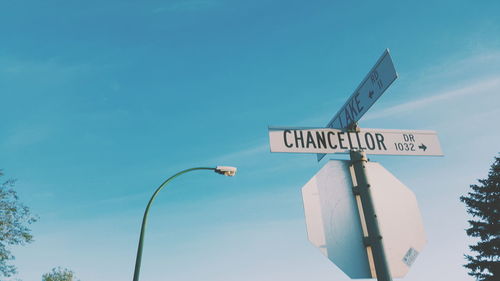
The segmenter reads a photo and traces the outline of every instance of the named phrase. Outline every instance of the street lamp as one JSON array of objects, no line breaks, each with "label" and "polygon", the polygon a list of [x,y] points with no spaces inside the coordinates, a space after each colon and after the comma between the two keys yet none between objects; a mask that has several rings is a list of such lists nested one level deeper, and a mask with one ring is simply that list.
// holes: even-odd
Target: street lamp
[{"label": "street lamp", "polygon": [[228,166],[218,166],[214,168],[210,167],[200,167],[187,169],[179,172],[175,174],[163,182],[156,190],[150,199],[144,213],[137,253],[134,274],[133,281],[139,281],[139,276],[140,270],[142,257],[143,243],[146,226],[147,218],[148,213],[151,205],[157,195],[170,181],[179,176],[183,174],[191,171],[200,170],[212,170],[219,174],[229,176],[233,176],[236,174],[237,168]]}]

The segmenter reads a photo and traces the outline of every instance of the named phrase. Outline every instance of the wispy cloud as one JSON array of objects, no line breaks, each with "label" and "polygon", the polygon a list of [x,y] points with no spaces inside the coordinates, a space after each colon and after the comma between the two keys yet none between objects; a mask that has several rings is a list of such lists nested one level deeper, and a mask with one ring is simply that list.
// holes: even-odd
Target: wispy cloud
[{"label": "wispy cloud", "polygon": [[49,75],[60,78],[68,75],[92,70],[92,66],[86,63],[80,64],[65,64],[54,58],[39,61],[27,60],[9,57],[0,57],[0,74],[13,76],[18,75],[22,76],[29,75]]},{"label": "wispy cloud", "polygon": [[52,127],[45,125],[31,125],[21,128],[17,129],[12,133],[7,135],[2,143],[5,148],[13,150],[24,148],[24,147],[40,143],[50,138],[53,132]]},{"label": "wispy cloud", "polygon": [[455,78],[477,77],[486,73],[499,72],[498,66],[500,63],[500,50],[480,50],[472,53],[462,54],[457,54],[437,64],[431,66],[420,72],[418,80],[432,80],[438,82],[448,78]]},{"label": "wispy cloud", "polygon": [[456,89],[448,89],[436,92],[429,96],[387,108],[383,110],[370,113],[363,119],[370,120],[392,116],[401,113],[410,111],[439,102],[465,96],[474,95],[478,95],[495,91],[500,92],[500,76],[494,76],[481,79],[463,87]]},{"label": "wispy cloud", "polygon": [[220,2],[215,0],[183,0],[181,1],[177,1],[166,6],[155,8],[152,12],[156,14],[160,13],[171,12],[189,12],[203,10],[208,8],[212,8],[220,5]]},{"label": "wispy cloud", "polygon": [[242,149],[242,150],[218,156],[212,160],[216,161],[214,162],[221,161],[233,161],[247,158],[255,156],[261,154],[269,152],[269,145],[266,143],[260,143],[260,144]]}]

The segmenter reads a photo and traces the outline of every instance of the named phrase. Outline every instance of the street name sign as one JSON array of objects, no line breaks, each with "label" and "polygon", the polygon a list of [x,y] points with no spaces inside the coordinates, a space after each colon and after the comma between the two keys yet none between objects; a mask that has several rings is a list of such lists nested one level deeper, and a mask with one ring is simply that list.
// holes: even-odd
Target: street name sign
[{"label": "street name sign", "polygon": [[[387,48],[379,59],[346,102],[335,115],[327,125],[326,128],[345,129],[350,127],[358,121],[380,97],[390,85],[394,82],[397,77],[396,71],[388,49]],[[318,162],[325,156],[323,154],[318,156]]]},{"label": "street name sign", "polygon": [[[361,238],[367,236],[367,232],[359,206],[358,200],[353,194],[354,180],[355,176],[350,161],[342,160],[329,160],[302,188],[302,192],[308,237],[311,243],[320,249],[323,254],[351,278],[374,278],[375,274],[373,265],[370,261],[370,255]],[[387,258],[392,277],[399,278],[405,276],[426,244],[425,231],[416,198],[414,193],[381,165],[375,162],[367,162],[366,168],[375,207],[385,245]]]},{"label": "street name sign", "polygon": [[349,153],[350,150],[357,150],[364,151],[368,154],[395,155],[436,156],[443,156],[437,133],[433,131],[413,130],[364,129],[357,132],[353,132],[324,128],[269,128],[269,139],[271,152],[306,153]]},{"label": "street name sign", "polygon": [[342,129],[347,128],[357,122],[379,98],[398,76],[388,50],[387,48],[377,62],[346,102],[326,126],[330,128]]}]

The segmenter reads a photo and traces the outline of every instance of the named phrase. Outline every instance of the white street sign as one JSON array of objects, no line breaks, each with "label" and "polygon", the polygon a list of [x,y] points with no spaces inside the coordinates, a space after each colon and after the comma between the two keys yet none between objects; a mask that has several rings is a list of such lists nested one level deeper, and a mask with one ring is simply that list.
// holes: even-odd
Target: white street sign
[{"label": "white street sign", "polygon": [[349,153],[350,150],[362,150],[369,154],[431,156],[443,156],[436,132],[432,131],[410,130],[365,129],[362,129],[358,132],[349,132],[335,129],[321,128],[307,129],[309,128],[269,128],[269,136],[271,152],[306,153]]},{"label": "white street sign", "polygon": [[[308,238],[312,244],[319,248],[321,252],[351,278],[374,278],[375,271],[371,262],[362,238],[367,235],[366,227],[361,220],[362,216],[358,209],[360,202],[353,194],[353,172],[350,168],[350,161],[342,160],[330,160],[323,166],[321,170],[302,187],[302,191]],[[425,233],[415,194],[379,164],[374,162],[367,162],[366,168],[375,207],[389,267],[393,278],[401,278],[407,273],[426,243]]]},{"label": "white street sign", "polygon": [[[398,77],[388,50],[387,48],[382,55],[357,88],[347,101],[326,126],[328,128],[344,129],[348,128],[360,119],[379,98],[384,92],[393,82]],[[325,156],[322,154],[318,156],[318,162]]]}]

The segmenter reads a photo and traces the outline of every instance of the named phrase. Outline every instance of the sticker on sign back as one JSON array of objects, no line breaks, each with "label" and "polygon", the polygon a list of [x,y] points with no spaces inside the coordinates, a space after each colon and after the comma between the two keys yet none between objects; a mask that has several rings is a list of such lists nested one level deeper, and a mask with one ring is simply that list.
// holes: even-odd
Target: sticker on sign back
[{"label": "sticker on sign back", "polygon": [[411,247],[410,247],[406,254],[405,255],[402,260],[404,264],[405,263],[409,268],[413,264],[417,257],[419,253],[418,252],[418,251]]}]

